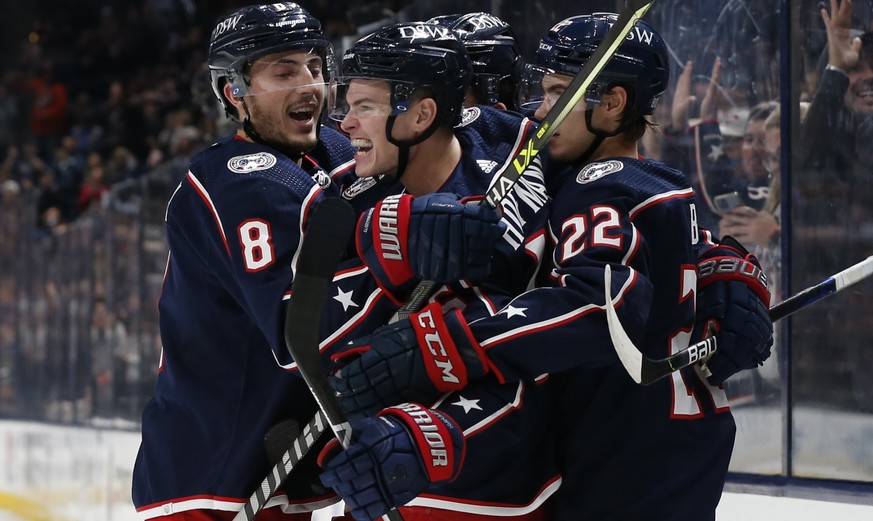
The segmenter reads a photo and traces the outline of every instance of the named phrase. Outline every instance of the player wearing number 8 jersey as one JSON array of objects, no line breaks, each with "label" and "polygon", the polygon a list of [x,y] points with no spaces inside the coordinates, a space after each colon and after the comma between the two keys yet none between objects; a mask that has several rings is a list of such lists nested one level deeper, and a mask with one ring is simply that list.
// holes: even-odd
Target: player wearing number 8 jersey
[{"label": "player wearing number 8 jersey", "polygon": [[[295,3],[278,3],[238,9],[220,20],[211,36],[209,63],[214,91],[228,115],[238,123],[240,130],[196,155],[167,206],[166,225],[170,253],[159,303],[162,351],[155,393],[142,414],[142,440],[133,475],[133,500],[141,519],[230,520],[270,467],[262,441],[267,430],[281,419],[293,418],[303,425],[318,409],[303,379],[292,374],[293,364],[284,348],[282,310],[296,266],[296,255],[311,211],[325,196],[336,195],[330,176],[354,164],[348,142],[339,133],[318,124],[326,92],[329,40],[322,34],[320,23]],[[310,519],[309,511],[336,500],[323,491],[308,490],[299,497],[276,496],[258,519]]]}]

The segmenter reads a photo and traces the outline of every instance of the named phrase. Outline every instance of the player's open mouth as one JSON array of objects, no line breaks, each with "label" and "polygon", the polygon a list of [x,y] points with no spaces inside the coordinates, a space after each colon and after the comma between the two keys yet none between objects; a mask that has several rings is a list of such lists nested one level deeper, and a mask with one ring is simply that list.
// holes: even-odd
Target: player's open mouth
[{"label": "player's open mouth", "polygon": [[351,139],[350,143],[352,147],[356,148],[356,154],[364,154],[372,149],[373,146],[371,141],[366,139],[356,138],[355,139]]},{"label": "player's open mouth", "polygon": [[302,107],[289,111],[288,116],[298,121],[305,122],[312,120],[314,116],[314,109],[307,107]]}]

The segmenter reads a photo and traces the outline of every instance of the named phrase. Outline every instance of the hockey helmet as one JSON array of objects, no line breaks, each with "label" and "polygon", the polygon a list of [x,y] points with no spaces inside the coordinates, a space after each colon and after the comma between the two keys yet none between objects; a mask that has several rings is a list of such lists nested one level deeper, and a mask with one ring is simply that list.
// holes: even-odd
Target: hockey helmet
[{"label": "hockey helmet", "polygon": [[510,108],[516,108],[519,104],[519,88],[524,70],[524,61],[522,52],[512,28],[502,19],[485,12],[475,12],[464,14],[440,15],[427,21],[441,24],[453,30],[464,44],[469,54],[473,70],[472,89],[477,99],[490,105],[502,102]]},{"label": "hockey helmet", "polygon": [[236,97],[251,94],[246,77],[248,67],[259,57],[278,52],[295,49],[310,49],[323,57],[323,71],[328,71],[332,61],[330,40],[323,34],[320,22],[297,3],[284,2],[249,6],[237,9],[219,20],[211,35],[208,59],[212,88],[228,114],[233,115],[233,109],[222,93],[224,83],[229,82]]},{"label": "hockey helmet", "polygon": [[[669,62],[666,44],[656,30],[646,22],[639,20],[616,50],[615,54],[592,83],[585,95],[586,102],[593,103],[599,102],[603,93],[612,86],[619,85],[630,89],[634,97],[633,106],[640,115],[651,115],[667,87],[669,79]],[[537,75],[552,73],[574,76],[581,70],[587,60],[596,49],[619,16],[611,13],[596,13],[568,18],[553,26],[540,42],[531,68],[534,74],[528,82],[537,83]]]},{"label": "hockey helmet", "polygon": [[396,117],[409,109],[410,96],[417,88],[428,88],[438,107],[437,123],[453,125],[459,123],[466,93],[470,85],[472,72],[468,54],[463,44],[451,30],[439,24],[424,22],[410,22],[386,26],[360,39],[344,53],[341,64],[340,80],[330,114],[331,118],[341,121],[348,112],[345,95],[349,82],[355,79],[364,79],[384,81],[390,85],[390,114]]}]

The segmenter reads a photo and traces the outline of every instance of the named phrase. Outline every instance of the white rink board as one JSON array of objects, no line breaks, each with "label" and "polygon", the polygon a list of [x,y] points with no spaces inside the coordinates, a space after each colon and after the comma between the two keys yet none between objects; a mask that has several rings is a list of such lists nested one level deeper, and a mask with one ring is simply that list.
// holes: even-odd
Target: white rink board
[{"label": "white rink board", "polygon": [[[37,423],[0,421],[0,521],[37,521],[47,519],[55,521],[133,521],[138,519],[130,501],[130,482],[133,463],[140,438],[137,432],[64,427]],[[717,512],[717,521],[873,521],[873,506],[860,505],[748,494],[725,493]],[[331,518],[326,510],[315,516],[314,521],[327,521]]]},{"label": "white rink board", "polygon": [[836,503],[803,499],[746,494],[724,493],[717,511],[717,521],[873,521],[873,506]]}]

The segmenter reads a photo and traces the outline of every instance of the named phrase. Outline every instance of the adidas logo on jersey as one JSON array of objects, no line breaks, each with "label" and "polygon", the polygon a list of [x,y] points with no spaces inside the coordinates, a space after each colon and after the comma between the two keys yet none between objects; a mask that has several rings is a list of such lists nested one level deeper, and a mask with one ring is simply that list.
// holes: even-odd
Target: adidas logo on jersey
[{"label": "adidas logo on jersey", "polygon": [[478,166],[486,173],[490,173],[498,164],[496,161],[482,160],[477,160]]}]

